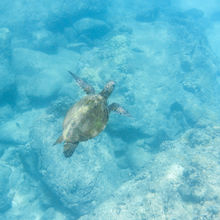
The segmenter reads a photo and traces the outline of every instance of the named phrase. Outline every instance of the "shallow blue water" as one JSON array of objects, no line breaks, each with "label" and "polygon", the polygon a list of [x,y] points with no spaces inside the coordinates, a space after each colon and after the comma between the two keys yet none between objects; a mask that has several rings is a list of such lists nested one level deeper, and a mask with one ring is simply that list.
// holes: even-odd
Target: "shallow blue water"
[{"label": "shallow blue water", "polygon": [[[206,3],[198,0],[161,1],[138,1],[64,0],[30,1],[20,0],[1,0],[0,5],[0,196],[0,219],[12,220],[16,219],[97,220],[190,219],[220,219],[220,147],[220,64],[220,1],[212,0]],[[94,87],[98,94],[109,80],[115,81],[116,87],[108,101],[118,103],[131,114],[131,118],[111,112],[107,127],[99,136],[79,144],[71,158],[65,158],[63,154],[63,144],[52,145],[62,133],[62,123],[68,109],[85,95],[68,72],[68,69]]]}]

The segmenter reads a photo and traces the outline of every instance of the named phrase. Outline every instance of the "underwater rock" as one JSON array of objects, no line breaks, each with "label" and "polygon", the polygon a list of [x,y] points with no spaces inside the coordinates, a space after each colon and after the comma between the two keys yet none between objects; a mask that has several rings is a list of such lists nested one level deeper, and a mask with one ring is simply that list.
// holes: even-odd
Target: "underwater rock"
[{"label": "underwater rock", "polygon": [[192,19],[199,19],[203,18],[204,14],[202,10],[199,10],[195,8],[191,8],[193,9],[190,9],[185,12],[186,16],[187,16]]},{"label": "underwater rock", "polygon": [[0,101],[0,106],[3,105],[8,104],[13,105],[15,104],[16,96],[16,88],[15,79],[15,75],[10,72],[8,67],[7,66],[7,65],[0,64],[0,97],[1,103]]},{"label": "underwater rock", "polygon": [[35,126],[31,129],[30,136],[30,140],[35,140],[31,146],[32,150],[38,152],[39,162],[39,172],[41,175],[42,179],[46,185],[53,193],[58,198],[60,203],[75,216],[80,216],[90,212],[110,195],[120,185],[122,178],[120,174],[121,172],[114,161],[112,153],[110,155],[111,143],[109,137],[104,133],[96,138],[86,142],[82,142],[80,146],[76,150],[73,157],[68,159],[63,156],[63,145],[52,146],[59,133],[58,126],[62,125],[62,119],[55,122],[53,117],[46,115],[36,121]]},{"label": "underwater rock", "polygon": [[105,16],[108,4],[108,0],[104,2],[100,0],[76,0],[72,1],[58,0],[48,0],[46,4],[42,1],[28,0],[30,1],[20,0],[15,4],[13,0],[2,0],[0,7],[1,14],[0,15],[0,27],[9,27],[15,34],[19,33],[20,36],[29,38],[29,36],[32,32],[37,30],[41,27],[46,27],[49,31],[56,32],[62,32],[66,26],[71,26],[73,22],[80,18],[87,16],[95,17],[96,18]]},{"label": "underwater rock", "polygon": [[[4,153],[1,157],[0,166],[0,194],[1,198],[0,205],[0,219],[34,219],[38,218],[43,217],[45,213],[49,213],[45,210],[51,209],[51,202],[48,194],[50,194],[49,190],[46,189],[41,181],[40,177],[36,168],[38,167],[32,165],[36,163],[36,155],[32,152],[24,145],[14,147],[10,146],[6,148]],[[59,211],[54,211],[54,213],[57,218],[53,219],[62,219],[62,214],[59,213]]]},{"label": "underwater rock", "polygon": [[[219,219],[220,201],[219,195],[220,185],[219,171],[220,166],[216,159],[220,151],[218,147],[220,141],[217,128],[210,128],[201,130],[201,135],[205,133],[211,135],[212,139],[207,143],[200,144],[197,148],[191,148],[190,143],[187,139],[188,132],[178,139],[174,141],[167,141],[163,152],[150,156],[151,160],[144,165],[136,176],[123,184],[115,191],[113,195],[106,200],[91,213],[81,217],[80,220],[111,219],[111,220],[126,219],[136,220],[147,219],[182,219],[182,216],[187,219],[191,219],[206,216],[207,219]],[[138,161],[141,160],[141,155],[135,155],[139,157],[134,160]],[[191,129],[192,134],[195,129]]]},{"label": "underwater rock", "polygon": [[8,167],[1,164],[0,165],[0,198],[1,196],[0,205],[0,213],[2,213],[6,212],[10,207],[11,209],[11,200],[8,194],[10,189],[9,188],[9,181],[11,173],[11,169]]},{"label": "underwater rock", "polygon": [[136,15],[136,21],[143,22],[154,22],[158,19],[159,15],[159,10],[160,9],[156,8],[155,9],[143,12]]},{"label": "underwater rock", "polygon": [[51,115],[56,118],[65,117],[65,115],[70,107],[73,105],[73,99],[69,97],[65,96],[66,97],[60,97],[57,99],[51,102],[50,106],[48,106],[47,111],[48,114]]},{"label": "underwater rock", "polygon": [[11,64],[12,51],[11,46],[11,33],[8,28],[0,28],[0,101],[1,99],[0,105],[9,104],[14,104],[14,100],[16,95],[15,77],[13,76],[15,75],[10,72]]},{"label": "underwater rock", "polygon": [[15,115],[13,115],[12,120],[6,120],[2,123],[0,125],[0,142],[6,144],[24,144],[28,142],[30,129],[32,127],[33,123],[36,119],[43,111],[44,110],[33,110],[31,111],[27,111],[23,113]]},{"label": "underwater rock", "polygon": [[108,33],[110,29],[108,25],[105,22],[101,20],[90,18],[84,18],[75,22],[73,26],[75,31],[76,31],[79,36],[82,37],[84,36],[92,40],[98,39],[102,37]]},{"label": "underwater rock", "polygon": [[[13,63],[16,73],[19,77],[17,79],[16,83],[19,99],[18,105],[22,108],[24,108],[30,104],[39,106],[43,106],[48,105],[49,102],[53,100],[53,97],[57,95],[62,88],[63,91],[66,87],[64,86],[66,82],[70,83],[68,74],[65,70],[73,68],[78,58],[78,55],[72,51],[68,50],[60,50],[58,54],[52,55],[47,54],[42,52],[28,49],[21,48],[17,48],[13,50]],[[72,93],[72,91],[68,91]]]},{"label": "underwater rock", "polygon": [[44,29],[43,29],[32,33],[32,38],[31,42],[30,47],[36,50],[39,50],[46,53],[51,54],[56,53],[58,49],[58,47],[66,45],[65,44],[65,38],[61,36],[63,35],[56,34]]},{"label": "underwater rock", "polygon": [[[67,217],[60,212],[53,208],[48,208],[47,210],[42,213],[41,220],[46,220],[50,219],[59,220],[67,220]],[[76,218],[72,218],[71,216],[68,216],[68,219],[72,220]]]},{"label": "underwater rock", "polygon": [[67,2],[63,1],[58,1],[55,3],[59,6],[56,8],[54,7],[50,17],[49,16],[46,22],[46,26],[50,31],[55,32],[63,32],[65,28],[70,27],[71,27],[73,23],[80,19],[82,19],[86,17],[90,17],[96,19],[101,19],[105,18],[107,11],[107,7],[109,4],[108,0],[104,2],[100,0],[74,0],[76,1],[71,1]]},{"label": "underwater rock", "polygon": [[12,118],[14,112],[12,108],[9,104],[7,104],[1,107],[0,108],[0,126],[3,122],[8,120],[8,118]]},{"label": "underwater rock", "polygon": [[6,62],[6,63],[11,60],[11,34],[8,28],[0,28],[0,63],[2,63]]}]

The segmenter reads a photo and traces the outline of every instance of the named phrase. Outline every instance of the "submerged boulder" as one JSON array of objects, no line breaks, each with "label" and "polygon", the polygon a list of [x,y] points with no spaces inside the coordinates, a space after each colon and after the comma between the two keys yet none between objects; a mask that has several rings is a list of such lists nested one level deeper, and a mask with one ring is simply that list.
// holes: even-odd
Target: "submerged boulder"
[{"label": "submerged boulder", "polygon": [[9,182],[9,178],[11,174],[11,169],[8,167],[1,164],[0,165],[0,194],[1,198],[0,203],[0,212],[4,213],[6,211],[11,207],[11,203],[9,193],[9,188],[8,186]]},{"label": "submerged boulder", "polygon": [[65,83],[68,79],[68,74],[66,74],[65,69],[70,69],[74,66],[73,57],[77,61],[77,56],[73,51],[65,50],[60,50],[58,54],[49,55],[45,53],[28,49],[20,48],[15,48],[13,51],[13,64],[16,71],[15,73],[19,76],[16,82],[17,90],[17,94],[19,97],[19,103],[16,104],[23,109],[30,104],[40,106],[47,105],[51,101],[53,97],[59,93],[62,88],[66,89]]},{"label": "submerged boulder", "polygon": [[[219,182],[220,180],[218,170],[220,168],[215,156],[219,154],[219,128],[199,129],[200,134],[209,137],[209,141],[198,144],[192,149],[188,137],[199,131],[194,128],[184,133],[182,137],[174,141],[166,141],[163,145],[165,151],[155,154],[150,154],[148,160],[137,175],[117,188],[111,196],[100,205],[92,212],[86,215],[80,217],[80,220],[107,219],[115,220],[122,219],[140,220],[145,219],[182,219],[183,215],[187,219],[193,219],[206,217],[206,219],[219,219]],[[137,161],[143,160],[143,152],[135,155]],[[129,153],[133,154],[134,150]]]},{"label": "submerged boulder", "polygon": [[10,62],[11,56],[11,34],[9,29],[7,28],[0,28],[0,61],[1,59],[0,63],[8,63],[9,60]]},{"label": "submerged boulder", "polygon": [[88,18],[84,18],[75,22],[73,26],[75,31],[78,35],[86,37],[90,39],[91,40],[99,39],[100,38],[107,34],[109,32],[110,28],[104,21],[96,19]]}]

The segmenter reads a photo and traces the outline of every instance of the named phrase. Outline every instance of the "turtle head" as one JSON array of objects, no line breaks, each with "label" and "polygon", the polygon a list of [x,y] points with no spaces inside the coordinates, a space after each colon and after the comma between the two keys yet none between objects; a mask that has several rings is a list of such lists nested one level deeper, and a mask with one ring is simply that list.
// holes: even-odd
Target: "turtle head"
[{"label": "turtle head", "polygon": [[100,92],[100,95],[107,99],[111,94],[114,89],[115,85],[115,82],[114,81],[110,81],[105,85],[104,89]]}]

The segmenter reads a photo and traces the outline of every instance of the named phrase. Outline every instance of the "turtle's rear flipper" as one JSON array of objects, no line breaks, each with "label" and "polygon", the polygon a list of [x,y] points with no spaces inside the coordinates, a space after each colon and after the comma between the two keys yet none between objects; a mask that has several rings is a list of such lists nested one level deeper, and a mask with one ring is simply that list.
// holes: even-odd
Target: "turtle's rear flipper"
[{"label": "turtle's rear flipper", "polygon": [[62,142],[63,140],[63,136],[61,135],[56,141],[53,145],[55,145]]},{"label": "turtle's rear flipper", "polygon": [[131,115],[122,107],[117,103],[113,103],[108,106],[109,112],[113,111],[118,113],[122,115],[129,116]]},{"label": "turtle's rear flipper", "polygon": [[85,94],[95,94],[95,91],[93,87],[88,84],[83,80],[81,79],[76,75],[70,71],[68,71],[76,81],[81,88],[87,93]]},{"label": "turtle's rear flipper", "polygon": [[65,143],[64,146],[63,152],[65,156],[65,157],[69,158],[67,157],[71,157],[75,150],[78,145],[78,141],[77,143]]}]

